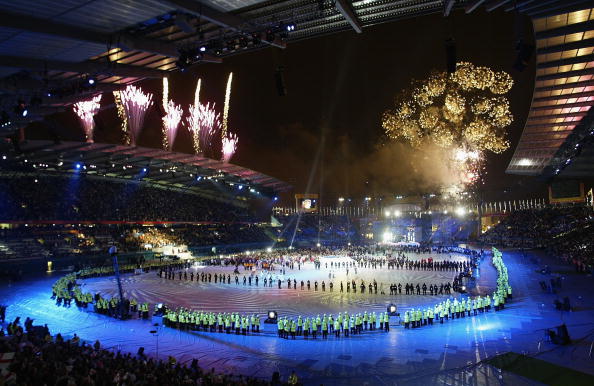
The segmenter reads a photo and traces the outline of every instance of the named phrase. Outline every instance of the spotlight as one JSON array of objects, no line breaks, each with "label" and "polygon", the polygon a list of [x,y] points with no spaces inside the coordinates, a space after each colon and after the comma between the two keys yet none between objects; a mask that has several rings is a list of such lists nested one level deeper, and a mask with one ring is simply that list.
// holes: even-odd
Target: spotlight
[{"label": "spotlight", "polygon": [[322,244],[318,243],[316,245],[318,248],[322,246],[320,245]]},{"label": "spotlight", "polygon": [[75,166],[76,169],[80,169],[82,167],[81,163],[76,163]]},{"label": "spotlight", "polygon": [[244,189],[243,188],[243,185],[239,185],[238,188],[240,190]]},{"label": "spotlight", "polygon": [[291,24],[286,25],[286,31],[290,32],[295,30],[295,24],[289,23]]},{"label": "spotlight", "polygon": [[93,78],[89,78],[88,80],[88,84],[90,85],[94,85],[95,83],[95,79]]},{"label": "spotlight", "polygon": [[272,324],[276,323],[278,316],[277,312],[275,311],[268,311],[267,316],[268,316],[264,323]]},{"label": "spotlight", "polygon": [[142,172],[145,173],[147,172],[147,168],[146,167],[142,169]]},{"label": "spotlight", "polygon": [[23,117],[27,116],[28,113],[25,102],[23,100],[19,100],[17,104],[14,109],[14,111],[17,116],[21,116]]},{"label": "spotlight", "polygon": [[278,197],[275,196],[273,199],[274,201],[278,201]]},{"label": "spotlight", "polygon": [[396,305],[392,303],[387,307],[387,311],[390,316],[397,316],[397,307]]},{"label": "spotlight", "polygon": [[199,49],[200,52],[205,52],[207,50],[206,46],[201,46]]}]

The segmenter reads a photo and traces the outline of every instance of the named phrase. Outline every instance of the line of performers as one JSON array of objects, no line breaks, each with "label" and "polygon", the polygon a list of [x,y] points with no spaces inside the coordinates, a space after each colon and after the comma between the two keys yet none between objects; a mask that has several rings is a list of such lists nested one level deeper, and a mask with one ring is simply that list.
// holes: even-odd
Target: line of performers
[{"label": "line of performers", "polygon": [[297,336],[303,336],[306,340],[310,336],[315,340],[319,333],[323,339],[327,339],[329,334],[333,334],[338,339],[342,333],[344,337],[349,337],[349,335],[356,335],[368,330],[372,331],[376,330],[388,332],[390,316],[387,312],[381,313],[378,316],[375,312],[367,313],[367,312],[350,315],[346,312],[338,314],[335,318],[332,314],[320,317],[319,313],[316,317],[306,317],[304,320],[300,315],[297,319],[293,318],[289,319],[285,317],[277,320],[277,332],[279,337],[286,339],[296,339]]},{"label": "line of performers", "polygon": [[[255,314],[251,315],[242,315],[238,313],[220,313],[197,311],[190,310],[182,307],[175,310],[169,309],[165,309],[160,311],[163,315],[163,324],[169,327],[185,330],[192,330],[210,332],[224,332],[228,334],[233,332],[238,335],[241,334],[245,335],[251,332],[256,333],[260,332],[261,319],[259,315]],[[160,312],[156,309],[156,313]]]},{"label": "line of performers", "polygon": [[493,247],[493,258],[492,263],[497,270],[497,287],[491,296],[487,295],[482,297],[481,296],[460,300],[456,299],[443,301],[437,304],[433,307],[429,307],[423,310],[417,309],[407,310],[404,314],[404,324],[405,328],[416,328],[425,325],[432,325],[434,321],[439,320],[441,325],[445,320],[459,318],[490,311],[492,304],[496,312],[503,309],[506,302],[512,298],[512,288],[509,284],[507,270],[507,268],[503,262],[501,252]]}]

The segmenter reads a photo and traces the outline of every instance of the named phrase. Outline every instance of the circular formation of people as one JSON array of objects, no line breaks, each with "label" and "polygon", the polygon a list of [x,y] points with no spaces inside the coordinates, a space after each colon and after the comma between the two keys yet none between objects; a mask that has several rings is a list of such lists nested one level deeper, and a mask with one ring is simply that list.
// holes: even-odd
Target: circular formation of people
[{"label": "circular formation of people", "polygon": [[[194,271],[188,275],[188,268],[196,264],[234,268],[233,273],[211,272],[195,273],[196,282],[242,285],[273,287],[307,291],[335,291],[335,278],[332,274],[332,269],[351,270],[356,273],[357,269],[368,268],[383,270],[442,270],[455,272],[454,281],[440,284],[392,283],[386,286],[391,296],[401,295],[403,287],[406,295],[449,295],[445,299],[434,304],[421,307],[411,307],[397,314],[395,305],[390,305],[385,312],[368,311],[328,313],[313,315],[282,316],[272,312],[267,315],[198,310],[162,303],[151,305],[133,298],[106,297],[99,293],[82,292],[79,280],[92,277],[115,275],[113,267],[89,268],[62,277],[53,285],[53,295],[58,305],[70,306],[73,299],[77,307],[88,309],[91,304],[95,312],[123,319],[137,314],[139,318],[149,319],[152,310],[153,315],[162,316],[164,326],[181,330],[244,335],[255,335],[266,333],[262,327],[262,322],[276,324],[276,334],[282,339],[323,339],[355,336],[368,332],[388,332],[391,325],[401,326],[405,329],[413,329],[490,312],[492,308],[496,311],[503,309],[506,302],[512,298],[512,289],[509,284],[507,270],[500,251],[493,247],[492,254],[492,264],[497,271],[496,289],[493,293],[474,296],[452,296],[452,291],[465,292],[464,277],[471,277],[484,255],[483,251],[454,248],[433,248],[407,247],[396,250],[365,247],[352,247],[344,251],[290,250],[247,255],[236,255],[198,260],[174,261],[161,260],[120,266],[119,273],[154,272],[162,279],[194,281]],[[286,268],[301,270],[301,265],[307,262],[313,263],[314,269],[329,268],[328,286],[325,281],[314,281],[313,290],[310,280],[297,280],[286,275]],[[378,295],[378,284],[376,280],[358,283],[353,279],[336,282],[336,292]],[[408,253],[457,253],[467,256],[466,261],[424,259],[415,261],[409,259]],[[348,256],[349,260],[322,262],[320,257],[331,252]],[[379,285],[380,295],[385,295],[383,281]],[[238,269],[242,266],[249,274],[241,275]],[[390,323],[393,316],[399,316],[396,324]],[[256,275],[256,267],[261,271]]]}]

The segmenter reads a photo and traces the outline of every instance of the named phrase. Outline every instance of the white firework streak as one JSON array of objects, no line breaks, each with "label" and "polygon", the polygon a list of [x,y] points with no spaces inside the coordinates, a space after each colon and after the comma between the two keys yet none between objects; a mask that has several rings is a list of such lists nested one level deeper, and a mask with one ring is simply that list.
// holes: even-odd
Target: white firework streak
[{"label": "white firework streak", "polygon": [[226,87],[225,100],[223,112],[223,118],[221,134],[221,139],[227,138],[228,118],[230,103],[231,90],[233,75],[231,71],[228,78]]},{"label": "white firework streak", "polygon": [[131,135],[130,140],[132,146],[135,146],[144,122],[145,115],[148,109],[152,104],[153,93],[144,93],[140,88],[130,85],[125,88],[120,94],[122,104],[126,114]]},{"label": "white firework streak", "polygon": [[73,105],[73,110],[78,117],[80,121],[84,131],[87,142],[94,142],[93,133],[95,127],[95,123],[93,118],[95,114],[99,111],[100,107],[100,101],[102,97],[101,94],[96,96],[89,100],[79,102]]},{"label": "white firework streak", "polygon": [[222,162],[228,163],[236,152],[238,144],[238,137],[234,134],[230,133],[226,137],[222,139]]},{"label": "white firework streak", "polygon": [[177,130],[183,114],[183,111],[180,105],[176,105],[173,101],[169,101],[167,105],[166,111],[166,115],[162,118],[163,122],[163,129],[164,133],[163,140],[163,149],[171,151],[176,136]]}]

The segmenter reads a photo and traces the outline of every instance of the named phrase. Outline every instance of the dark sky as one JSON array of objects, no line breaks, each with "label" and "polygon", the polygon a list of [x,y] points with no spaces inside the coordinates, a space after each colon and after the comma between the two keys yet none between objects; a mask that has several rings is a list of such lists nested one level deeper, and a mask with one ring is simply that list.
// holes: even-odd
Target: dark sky
[{"label": "dark sky", "polygon": [[[409,193],[415,190],[426,192],[431,181],[423,181],[426,175],[415,173],[407,163],[416,156],[403,147],[394,147],[387,156],[376,149],[382,133],[381,113],[391,106],[398,91],[408,86],[412,78],[424,78],[434,69],[445,70],[445,39],[452,34],[456,41],[458,61],[466,61],[509,72],[516,82],[509,96],[515,119],[508,132],[513,146],[503,154],[488,156],[484,189],[487,197],[499,197],[506,186],[533,197],[534,179],[518,178],[504,173],[523,128],[530,104],[534,82],[534,63],[521,73],[512,68],[515,58],[515,23],[513,14],[502,11],[489,13],[482,11],[467,15],[458,10],[448,20],[438,15],[423,17],[366,28],[361,35],[351,31],[289,44],[285,50],[270,48],[225,59],[223,64],[196,65],[183,73],[172,74],[170,78],[170,94],[172,99],[186,107],[192,101],[196,79],[201,76],[203,83],[201,101],[214,101],[222,112],[226,78],[230,70],[234,73],[229,122],[229,130],[237,133],[240,139],[239,149],[232,162],[284,180],[295,186],[295,192],[305,192],[310,181],[309,192],[319,192],[320,173],[311,174],[318,153],[318,166],[323,170],[322,191],[332,197],[343,195],[357,197],[376,194]],[[118,142],[116,109],[100,112],[96,142]],[[157,147],[160,143],[160,111],[153,107],[138,145]],[[277,96],[274,74],[277,66],[283,66],[287,96]],[[191,152],[190,136],[181,127],[173,150]],[[157,104],[161,99],[161,83],[158,79],[140,83],[143,89],[154,92]],[[70,111],[57,118],[64,127],[79,127]],[[524,33],[532,40],[530,22],[523,18]],[[75,139],[72,133],[60,133],[63,137]],[[106,95],[104,103],[111,103],[111,97]]]}]

